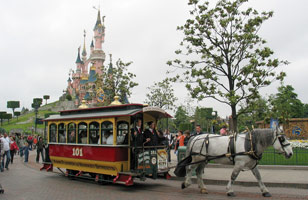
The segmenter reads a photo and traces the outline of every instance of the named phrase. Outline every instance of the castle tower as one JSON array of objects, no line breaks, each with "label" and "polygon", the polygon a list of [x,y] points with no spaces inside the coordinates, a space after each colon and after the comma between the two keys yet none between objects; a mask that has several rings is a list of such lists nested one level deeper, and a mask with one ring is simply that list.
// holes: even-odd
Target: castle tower
[{"label": "castle tower", "polygon": [[[104,42],[105,32],[104,20],[104,16],[102,17],[102,21],[101,19],[100,10],[98,10],[97,19],[93,30],[94,32],[94,48],[92,52],[90,58],[92,63],[93,62],[97,73],[101,75],[102,74],[102,70],[103,64],[105,60],[105,54],[103,50],[102,49],[102,43]],[[102,23],[103,20],[103,25]]]}]

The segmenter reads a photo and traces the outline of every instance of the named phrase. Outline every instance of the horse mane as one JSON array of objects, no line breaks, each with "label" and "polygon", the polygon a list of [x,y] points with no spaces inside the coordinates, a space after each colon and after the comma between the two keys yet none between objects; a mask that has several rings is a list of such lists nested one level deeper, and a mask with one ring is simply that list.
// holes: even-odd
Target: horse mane
[{"label": "horse mane", "polygon": [[258,144],[258,143],[264,147],[268,147],[269,146],[273,143],[274,137],[274,130],[272,129],[254,129],[253,131],[252,129],[252,134],[253,142]]}]

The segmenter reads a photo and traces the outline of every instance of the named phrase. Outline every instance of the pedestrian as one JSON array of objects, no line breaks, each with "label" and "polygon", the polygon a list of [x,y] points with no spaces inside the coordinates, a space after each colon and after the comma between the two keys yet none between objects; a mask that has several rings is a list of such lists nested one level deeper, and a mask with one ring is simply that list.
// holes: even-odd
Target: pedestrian
[{"label": "pedestrian", "polygon": [[3,142],[1,138],[3,137],[1,132],[0,135],[0,170],[3,171],[1,166],[3,165],[1,163],[3,162],[1,161],[4,154],[4,146]]},{"label": "pedestrian", "polygon": [[33,136],[31,135],[29,135],[27,139],[27,141],[29,145],[29,150],[32,151],[32,146],[33,148],[32,144],[33,146]]},{"label": "pedestrian", "polygon": [[36,149],[38,140],[37,136],[34,136],[33,143],[33,148]]},{"label": "pedestrian", "polygon": [[176,141],[175,150],[174,148],[175,152],[176,152],[180,146],[184,146],[184,142],[185,136],[184,136],[182,131],[180,129],[178,132],[178,136]]},{"label": "pedestrian", "polygon": [[29,144],[27,140],[25,143],[24,152],[24,157],[25,155],[24,160],[24,162],[27,163],[28,162],[29,154]]},{"label": "pedestrian", "polygon": [[184,146],[187,146],[188,142],[190,138],[190,131],[188,130],[187,129],[184,133],[185,138],[184,141]]},{"label": "pedestrian", "polygon": [[167,128],[165,131],[165,137],[167,141],[166,144],[167,142],[167,148],[168,158],[168,162],[171,162],[171,155],[170,151],[171,153],[171,148],[173,143],[173,139],[172,135],[171,135],[169,130]]},{"label": "pedestrian", "polygon": [[201,127],[201,125],[196,125],[195,130],[196,131],[192,134],[191,135],[191,136],[195,136],[203,134]]},{"label": "pedestrian", "polygon": [[[2,158],[1,167],[1,172],[3,172],[4,168],[5,167],[8,171],[9,170],[8,166],[10,161],[11,156],[10,155],[10,145],[11,141],[6,132],[5,132],[3,137],[0,138],[2,141],[4,148],[3,146],[4,154]],[[4,166],[4,162],[6,156],[6,161],[5,166]]]},{"label": "pedestrian", "polygon": [[42,161],[43,162],[45,161],[43,153],[43,150],[45,147],[43,140],[42,136],[41,138],[40,136],[38,143],[37,141],[36,149],[37,147],[37,151],[36,162],[39,163],[39,156],[41,153]]},{"label": "pedestrian", "polygon": [[227,126],[225,125],[224,124],[220,130],[220,135],[223,136],[227,136],[228,135]]},{"label": "pedestrian", "polygon": [[15,141],[14,137],[9,138],[11,139],[10,152],[11,158],[10,162],[11,160],[11,164],[13,164],[14,156],[19,149]]},{"label": "pedestrian", "polygon": [[18,141],[19,145],[19,153],[20,157],[23,157],[24,153],[25,145],[26,141],[24,136],[23,135],[21,136],[20,137]]}]

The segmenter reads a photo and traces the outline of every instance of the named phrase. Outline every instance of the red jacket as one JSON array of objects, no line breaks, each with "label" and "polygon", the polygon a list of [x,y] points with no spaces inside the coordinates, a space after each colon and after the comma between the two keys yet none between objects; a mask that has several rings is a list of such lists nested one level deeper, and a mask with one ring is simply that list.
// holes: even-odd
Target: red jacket
[{"label": "red jacket", "polygon": [[10,149],[11,150],[16,150],[14,149],[18,150],[19,150],[19,149],[15,141],[12,143],[11,142]]}]

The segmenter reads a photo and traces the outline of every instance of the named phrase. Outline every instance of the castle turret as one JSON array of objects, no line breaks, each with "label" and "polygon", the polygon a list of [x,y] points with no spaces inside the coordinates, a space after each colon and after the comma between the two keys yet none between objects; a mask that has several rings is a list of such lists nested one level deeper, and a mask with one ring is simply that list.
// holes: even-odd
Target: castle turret
[{"label": "castle turret", "polygon": [[[105,30],[104,24],[102,24],[100,12],[100,10],[98,10],[97,20],[95,26],[93,30],[94,32],[95,45],[95,49],[97,49],[101,50],[102,48],[102,43],[104,42]],[[104,16],[103,18],[102,17],[104,23]]]},{"label": "castle turret", "polygon": [[91,51],[91,54],[93,52],[94,48],[94,46],[93,39],[92,39],[90,47]]},{"label": "castle turret", "polygon": [[82,58],[83,62],[85,62],[87,58],[87,54],[85,44],[86,31],[84,29],[84,41],[82,54]]}]

